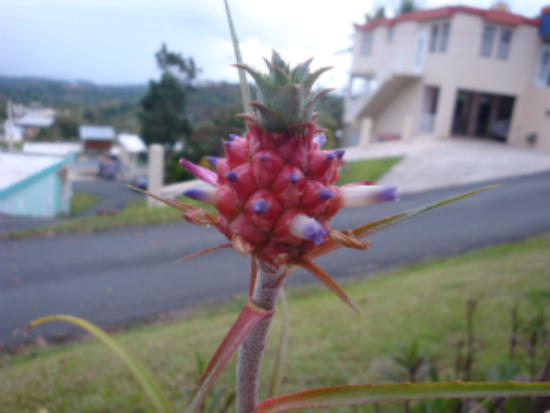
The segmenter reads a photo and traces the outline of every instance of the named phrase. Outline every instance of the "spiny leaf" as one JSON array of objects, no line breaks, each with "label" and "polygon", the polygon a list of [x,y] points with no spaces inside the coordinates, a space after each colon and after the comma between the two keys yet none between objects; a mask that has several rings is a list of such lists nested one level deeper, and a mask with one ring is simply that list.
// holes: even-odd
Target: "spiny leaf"
[{"label": "spiny leaf", "polygon": [[[430,210],[459,200],[485,191],[497,187],[499,184],[495,184],[452,197],[433,203],[429,204],[406,211],[358,227],[350,231],[354,236],[360,238],[364,238],[377,232],[417,215]],[[327,240],[306,254],[309,259],[313,259],[326,254],[340,248],[342,246],[332,240]]]},{"label": "spiny leaf", "polygon": [[310,120],[313,116],[313,109],[314,111],[316,105],[321,98],[326,94],[334,90],[335,89],[324,89],[317,92],[310,98],[308,98],[308,101],[304,110],[303,119],[306,121]]},{"label": "spiny leaf", "polygon": [[273,397],[279,394],[284,375],[284,369],[286,362],[286,357],[288,345],[288,313],[286,295],[283,288],[281,287],[279,298],[281,299],[282,309],[282,325],[281,334],[278,347],[274,365],[269,385],[268,393],[268,397]]},{"label": "spiny leaf", "polygon": [[266,125],[265,129],[271,131],[280,131],[285,129],[285,125],[284,121],[275,114],[272,110],[261,104],[255,102],[251,102],[250,106],[256,109],[258,114],[259,119]]},{"label": "spiny leaf", "polygon": [[54,315],[43,317],[33,321],[27,326],[26,333],[32,328],[40,324],[51,321],[63,321],[77,326],[87,331],[105,344],[123,360],[130,369],[135,377],[139,382],[153,406],[158,413],[170,413],[174,411],[162,393],[160,388],[140,362],[120,345],[117,341],[99,328],[85,320],[67,315]]},{"label": "spiny leaf", "polygon": [[195,253],[189,255],[176,261],[178,263],[191,259],[204,254],[210,252],[221,249],[228,248],[233,248],[233,244],[223,244],[218,246],[202,250]]},{"label": "spiny leaf", "polygon": [[244,70],[250,74],[254,80],[258,88],[258,92],[261,94],[263,102],[267,102],[271,100],[276,91],[276,88],[272,86],[266,78],[260,73],[248,66],[243,64],[235,64],[234,66],[243,70]]},{"label": "spiny leaf", "polygon": [[347,295],[335,281],[325,272],[319,267],[308,259],[304,257],[302,257],[293,263],[300,266],[309,272],[325,285],[328,288],[359,314],[363,317],[365,317],[361,310],[357,306]]},{"label": "spiny leaf", "polygon": [[304,391],[269,399],[259,404],[256,409],[257,413],[279,412],[291,410],[362,404],[381,402],[432,399],[467,398],[508,397],[546,396],[550,395],[550,383],[522,383],[506,382],[494,383],[454,382],[452,383],[417,383],[368,385],[356,385],[329,387]]},{"label": "spiny leaf", "polygon": [[[227,0],[224,0],[226,12],[231,34],[233,46],[237,64],[243,64],[242,57],[238,40],[232,19],[229,7]],[[243,69],[239,68],[239,73],[241,92],[244,110],[244,113],[250,112],[250,109],[249,105],[251,101],[249,85],[246,79],[246,74]]]},{"label": "spiny leaf", "polygon": [[266,60],[265,61],[268,67],[270,73],[270,77],[272,84],[276,86],[283,87],[290,82],[290,78],[285,74],[284,70],[277,66]]},{"label": "spiny leaf", "polygon": [[185,409],[185,413],[197,412],[208,392],[226,364],[252,328],[267,315],[271,313],[257,306],[250,299],[243,308],[236,321],[231,328],[218,348],[201,375],[193,392],[191,403]]},{"label": "spiny leaf", "polygon": [[159,201],[180,211],[185,213],[192,210],[197,209],[201,209],[192,205],[181,202],[175,199],[154,194],[136,187],[129,185],[125,185],[129,188],[146,195]]},{"label": "spiny leaf", "polygon": [[332,67],[326,67],[324,68],[318,69],[318,70],[308,75],[305,79],[303,83],[304,91],[307,96],[310,92],[313,85],[320,75],[326,71],[332,69]]},{"label": "spiny leaf", "polygon": [[300,83],[305,77],[309,75],[309,66],[313,59],[314,58],[311,58],[307,60],[298,65],[292,70],[291,75],[291,81],[294,83]]},{"label": "spiny leaf", "polygon": [[274,110],[281,117],[286,125],[290,125],[298,123],[302,120],[301,118],[302,114],[301,112],[305,105],[305,97],[300,84],[288,84],[287,85],[279,89],[272,99],[270,108]]}]

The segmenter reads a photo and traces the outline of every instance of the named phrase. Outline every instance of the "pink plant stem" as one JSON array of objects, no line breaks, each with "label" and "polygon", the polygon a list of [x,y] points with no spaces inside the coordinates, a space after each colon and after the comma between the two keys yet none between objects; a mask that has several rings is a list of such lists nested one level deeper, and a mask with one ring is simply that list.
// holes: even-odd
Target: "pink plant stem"
[{"label": "pink plant stem", "polygon": [[239,349],[237,369],[237,413],[250,413],[255,410],[257,399],[259,377],[264,348],[265,348],[267,337],[276,305],[280,289],[284,281],[285,267],[275,268],[263,262],[260,262],[254,292],[252,297],[254,304],[264,309],[269,311],[273,310],[273,313],[259,322],[249,333]]}]

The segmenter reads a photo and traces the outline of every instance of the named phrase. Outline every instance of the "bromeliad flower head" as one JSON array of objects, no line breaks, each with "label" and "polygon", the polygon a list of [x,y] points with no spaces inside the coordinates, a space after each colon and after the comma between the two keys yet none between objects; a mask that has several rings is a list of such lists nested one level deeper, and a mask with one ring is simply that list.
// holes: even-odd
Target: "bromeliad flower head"
[{"label": "bromeliad flower head", "polygon": [[270,74],[264,75],[244,65],[236,65],[252,75],[257,87],[257,101],[250,104],[256,113],[242,115],[248,127],[248,133],[243,137],[232,135],[223,144],[225,158],[207,157],[216,173],[182,159],[180,164],[210,186],[185,190],[184,196],[215,206],[220,213],[215,225],[241,254],[251,253],[260,260],[275,266],[294,263],[313,249],[329,239],[356,248],[366,246],[350,235],[329,229],[329,221],[342,207],[368,205],[380,202],[397,200],[396,188],[359,183],[340,188],[334,185],[338,178],[338,171],[344,155],[344,150],[322,151],[322,145],[326,140],[323,130],[316,125],[315,106],[321,97],[331,90],[326,89],[313,92],[312,88],[315,81],[328,67],[310,73],[309,67],[311,59],[291,69],[275,51],[270,62],[265,60]]}]

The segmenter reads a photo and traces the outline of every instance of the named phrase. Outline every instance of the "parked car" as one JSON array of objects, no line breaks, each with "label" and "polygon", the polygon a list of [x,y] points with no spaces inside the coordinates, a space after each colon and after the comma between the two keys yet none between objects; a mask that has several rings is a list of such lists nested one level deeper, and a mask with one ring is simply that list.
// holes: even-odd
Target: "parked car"
[{"label": "parked car", "polygon": [[116,179],[116,175],[118,171],[119,167],[118,163],[111,159],[105,159],[101,161],[100,160],[99,169],[99,176],[105,179]]},{"label": "parked car", "polygon": [[131,185],[135,187],[143,190],[147,190],[148,184],[148,176],[146,175],[139,175],[141,176],[137,176],[133,181],[132,179]]}]

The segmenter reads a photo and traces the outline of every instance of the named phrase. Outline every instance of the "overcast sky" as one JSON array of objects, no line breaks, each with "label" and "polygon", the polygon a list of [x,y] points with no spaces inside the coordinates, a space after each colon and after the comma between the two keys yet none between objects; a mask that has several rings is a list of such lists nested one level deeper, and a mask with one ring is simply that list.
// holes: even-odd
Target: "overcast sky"
[{"label": "overcast sky", "polygon": [[[44,77],[67,80],[84,80],[102,84],[141,84],[159,76],[154,57],[163,42],[167,43],[169,49],[192,57],[201,69],[200,80],[224,80],[237,82],[236,69],[231,68],[234,58],[222,0],[0,0],[0,75]],[[336,67],[320,82],[327,87],[342,87],[346,82],[350,65],[350,53],[341,53],[350,47],[354,23],[363,23],[365,14],[382,2],[374,0],[328,0],[325,7],[320,0],[232,0],[230,4],[245,61],[257,67],[262,65],[260,58],[269,55],[273,47],[294,64],[315,55],[315,66],[328,65]],[[537,15],[548,0],[515,0],[508,2],[513,12],[531,17]],[[418,2],[424,9],[452,4],[443,0],[423,0]],[[488,8],[495,0],[465,0],[461,4]],[[399,0],[386,2],[388,12]]]}]

